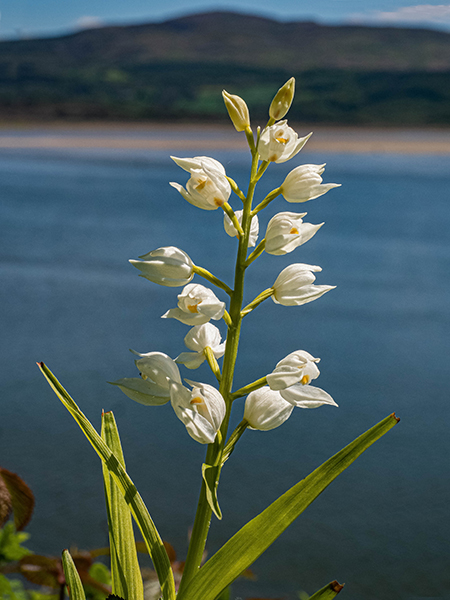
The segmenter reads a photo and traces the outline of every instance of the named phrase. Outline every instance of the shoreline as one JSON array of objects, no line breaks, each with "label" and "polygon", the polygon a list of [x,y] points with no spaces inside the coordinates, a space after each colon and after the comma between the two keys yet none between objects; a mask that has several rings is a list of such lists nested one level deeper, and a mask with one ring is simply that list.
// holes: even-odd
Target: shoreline
[{"label": "shoreline", "polygon": [[[122,123],[87,122],[75,123],[53,122],[49,123],[30,123],[0,124],[0,150],[31,149],[41,150],[68,149],[157,150],[175,151],[181,150],[205,151],[213,149],[224,150],[245,150],[247,146],[244,136],[237,134],[230,125],[172,123],[168,124],[152,123]],[[293,128],[302,136],[313,130],[314,134],[306,146],[309,152],[358,153],[428,154],[445,155],[450,154],[450,129],[430,128],[415,128],[401,129],[358,127],[346,127],[300,124],[293,124]]]}]

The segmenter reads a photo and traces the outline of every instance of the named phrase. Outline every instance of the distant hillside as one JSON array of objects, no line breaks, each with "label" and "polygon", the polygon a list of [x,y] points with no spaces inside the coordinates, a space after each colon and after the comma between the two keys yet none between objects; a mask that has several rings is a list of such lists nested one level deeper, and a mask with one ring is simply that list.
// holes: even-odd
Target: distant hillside
[{"label": "distant hillside", "polygon": [[272,94],[292,74],[298,79],[298,93],[290,117],[303,120],[328,123],[431,124],[450,124],[450,34],[431,30],[353,26],[328,26],[307,22],[282,23],[264,18],[227,12],[216,12],[189,16],[160,23],[93,29],[58,38],[0,42],[0,118],[90,118],[153,119],[224,118],[224,112],[220,92],[223,87],[245,96],[254,114],[263,117]]}]

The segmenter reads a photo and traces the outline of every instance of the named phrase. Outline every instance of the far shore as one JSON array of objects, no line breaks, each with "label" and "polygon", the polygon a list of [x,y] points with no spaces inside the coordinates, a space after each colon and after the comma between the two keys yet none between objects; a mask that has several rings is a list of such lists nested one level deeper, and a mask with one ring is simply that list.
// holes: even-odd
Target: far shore
[{"label": "far shore", "polygon": [[[131,150],[161,150],[174,151],[189,150],[201,152],[216,149],[230,150],[246,148],[245,136],[235,132],[232,126],[207,124],[157,123],[124,123],[86,122],[80,123],[50,122],[48,123],[0,123],[0,150],[15,149],[104,149]],[[346,127],[300,124],[291,124],[300,135],[305,135],[312,130],[314,134],[308,142],[307,149],[313,152],[420,154],[430,154],[443,155],[450,154],[450,128],[388,128]]]}]

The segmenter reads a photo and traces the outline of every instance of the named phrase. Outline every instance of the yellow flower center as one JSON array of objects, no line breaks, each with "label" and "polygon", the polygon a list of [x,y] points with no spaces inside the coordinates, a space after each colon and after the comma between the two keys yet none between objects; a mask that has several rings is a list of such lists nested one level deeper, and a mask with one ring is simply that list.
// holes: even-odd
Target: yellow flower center
[{"label": "yellow flower center", "polygon": [[283,144],[283,145],[288,143],[289,139],[288,138],[284,138],[280,136],[275,138],[279,143]]},{"label": "yellow flower center", "polygon": [[198,396],[196,397],[194,397],[190,402],[190,404],[202,404],[204,399]]},{"label": "yellow flower center", "polygon": [[207,182],[207,179],[205,178],[201,179],[199,179],[199,183],[195,186],[195,189],[199,191],[203,190]]},{"label": "yellow flower center", "polygon": [[304,385],[309,384],[310,380],[310,377],[307,375],[305,375],[301,378],[300,383]]},{"label": "yellow flower center", "polygon": [[198,305],[203,301],[201,300],[195,304],[191,305],[187,305],[188,310],[192,313],[198,313]]},{"label": "yellow flower center", "polygon": [[293,227],[290,231],[289,233],[292,234],[299,234],[299,232],[297,228],[295,227]]}]

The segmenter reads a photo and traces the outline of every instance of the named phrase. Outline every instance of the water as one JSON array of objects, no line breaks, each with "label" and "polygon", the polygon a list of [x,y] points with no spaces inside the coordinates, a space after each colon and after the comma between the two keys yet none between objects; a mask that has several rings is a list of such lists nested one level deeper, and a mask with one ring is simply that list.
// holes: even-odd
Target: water
[{"label": "water", "polygon": [[[324,407],[310,411],[297,409],[283,426],[271,432],[247,432],[225,468],[219,489],[224,521],[213,522],[208,547],[210,555],[247,521],[340,448],[394,410],[403,421],[376,444],[330,486],[253,566],[258,581],[236,581],[232,597],[265,596],[296,598],[300,589],[312,593],[334,578],[345,583],[348,600],[444,598],[450,582],[444,563],[449,540],[448,501],[448,388],[450,260],[449,158],[445,156],[320,154],[302,151],[301,162],[328,163],[325,180],[344,184],[323,197],[297,207],[279,198],[261,219],[262,233],[269,217],[280,210],[307,210],[310,223],[327,222],[314,239],[287,257],[263,256],[248,272],[247,301],[272,284],[277,274],[292,261],[322,265],[317,283],[339,286],[320,300],[299,308],[276,306],[269,300],[245,319],[236,387],[269,373],[277,361],[293,350],[305,349],[322,359],[319,385],[334,397],[341,408]],[[223,233],[219,211],[203,212],[185,203],[167,181],[185,182],[185,174],[170,162],[167,151],[19,150],[0,152],[2,345],[0,445],[0,464],[22,476],[36,493],[36,510],[28,529],[33,551],[56,555],[71,545],[89,549],[108,543],[100,462],[78,428],[35,367],[35,361],[45,361],[98,428],[102,409],[113,410],[119,425],[128,468],[161,533],[183,556],[195,508],[204,448],[190,439],[169,406],[149,408],[134,403],[105,382],[137,374],[128,347],[140,351],[161,350],[174,357],[182,351],[186,325],[158,317],[176,304],[177,289],[161,288],[139,277],[127,261],[162,245],[175,245],[187,251],[192,259],[230,283],[236,242]],[[211,152],[243,186],[249,163],[246,153]],[[273,166],[262,183],[259,197],[277,185],[298,160]],[[195,372],[195,379],[214,383],[205,365]],[[232,424],[241,419],[242,403],[237,402]],[[182,155],[202,154],[188,149]]]}]

